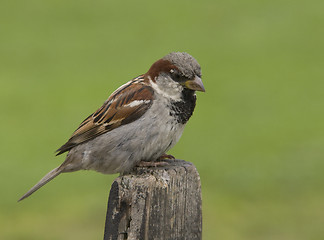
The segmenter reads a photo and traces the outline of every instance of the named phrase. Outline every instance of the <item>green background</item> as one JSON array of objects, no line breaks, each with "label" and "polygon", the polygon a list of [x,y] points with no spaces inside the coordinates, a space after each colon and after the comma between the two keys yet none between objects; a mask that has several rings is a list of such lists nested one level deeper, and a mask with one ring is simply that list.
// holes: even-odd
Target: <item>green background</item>
[{"label": "green background", "polygon": [[201,176],[203,199],[203,239],[246,240],[285,240],[324,239],[324,147],[324,108],[324,0],[300,1],[285,0],[261,1],[252,0],[152,1],[123,1],[3,0],[0,4],[0,102],[1,110],[0,127],[1,134],[0,155],[1,159],[0,176],[0,239],[102,239],[108,193],[112,181],[117,175],[110,176],[86,171],[61,175],[30,198],[17,204],[16,200],[46,173],[64,160],[64,156],[54,157],[54,151],[66,141],[81,121],[100,106],[113,90],[137,75],[145,73],[153,62],[172,51],[187,51],[201,63],[206,93],[198,93],[197,107],[180,141],[170,153],[195,164]]}]

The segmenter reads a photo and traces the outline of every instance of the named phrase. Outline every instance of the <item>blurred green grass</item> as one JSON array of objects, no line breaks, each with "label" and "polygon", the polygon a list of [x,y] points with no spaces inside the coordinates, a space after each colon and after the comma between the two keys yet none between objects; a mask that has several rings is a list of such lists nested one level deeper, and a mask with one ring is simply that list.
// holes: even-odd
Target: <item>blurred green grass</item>
[{"label": "blurred green grass", "polygon": [[64,157],[54,157],[53,152],[64,142],[83,119],[99,107],[112,91],[125,82],[147,70],[152,62],[172,51],[187,51],[200,62],[203,72],[203,79],[207,92],[198,96],[197,108],[180,141],[171,153],[179,158],[194,162],[201,176],[203,196],[203,238],[236,240],[271,239],[324,239],[324,192],[323,188],[324,98],[324,62],[323,1],[316,0],[304,1],[257,1],[253,0],[241,1],[130,1],[21,1],[17,0],[0,2],[0,62],[1,152],[0,185],[2,192],[0,200],[0,239],[101,239],[103,234],[108,189],[115,176],[107,176],[91,172],[84,172],[62,175],[28,200],[17,204],[16,200],[48,171],[62,162]]}]

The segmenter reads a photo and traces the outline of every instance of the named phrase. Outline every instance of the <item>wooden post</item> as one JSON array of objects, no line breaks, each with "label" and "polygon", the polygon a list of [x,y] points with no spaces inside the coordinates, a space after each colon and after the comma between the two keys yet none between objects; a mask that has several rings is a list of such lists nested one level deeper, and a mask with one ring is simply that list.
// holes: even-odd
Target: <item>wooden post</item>
[{"label": "wooden post", "polygon": [[145,168],[139,167],[133,170],[130,174],[121,176],[115,179],[112,185],[109,196],[105,227],[104,240],[141,240],[184,239],[188,240],[195,239],[202,239],[202,222],[201,191],[200,178],[195,166],[191,163],[181,160],[169,160],[169,165],[163,167]]}]

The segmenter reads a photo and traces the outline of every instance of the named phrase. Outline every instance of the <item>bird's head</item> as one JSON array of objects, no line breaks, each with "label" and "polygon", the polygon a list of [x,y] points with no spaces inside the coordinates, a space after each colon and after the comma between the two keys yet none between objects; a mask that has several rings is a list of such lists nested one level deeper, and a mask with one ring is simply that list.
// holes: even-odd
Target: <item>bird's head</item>
[{"label": "bird's head", "polygon": [[201,69],[199,63],[192,56],[187,53],[183,52],[172,52],[154,63],[149,70],[145,75],[150,79],[152,85],[157,91],[174,99],[180,98],[181,94],[184,90],[199,91],[206,92],[202,82],[201,77]]}]

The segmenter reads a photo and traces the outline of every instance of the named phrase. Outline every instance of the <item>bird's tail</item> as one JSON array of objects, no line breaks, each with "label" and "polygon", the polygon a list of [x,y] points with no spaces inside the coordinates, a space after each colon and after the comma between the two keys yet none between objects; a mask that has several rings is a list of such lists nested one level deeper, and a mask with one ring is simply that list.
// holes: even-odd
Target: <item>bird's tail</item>
[{"label": "bird's tail", "polygon": [[28,197],[44,185],[60,174],[62,172],[62,168],[61,170],[59,166],[48,173],[34,186],[18,200],[18,202]]}]

